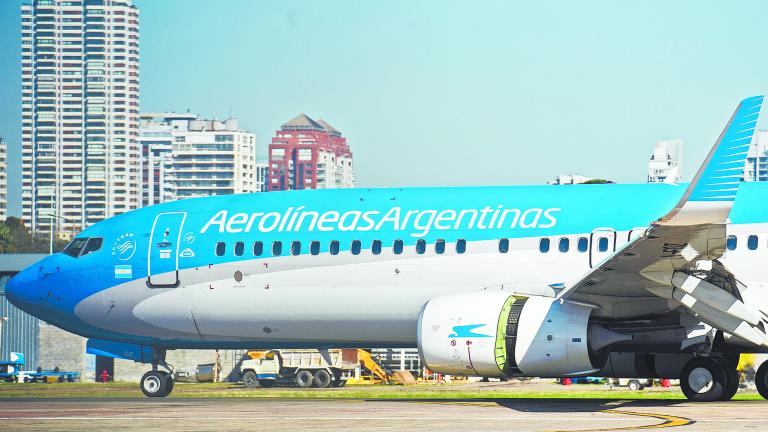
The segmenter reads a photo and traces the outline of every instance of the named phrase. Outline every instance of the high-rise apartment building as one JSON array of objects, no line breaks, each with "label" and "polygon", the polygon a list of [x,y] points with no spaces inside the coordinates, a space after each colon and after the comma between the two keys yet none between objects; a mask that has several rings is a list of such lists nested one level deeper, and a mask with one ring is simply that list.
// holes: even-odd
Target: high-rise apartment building
[{"label": "high-rise apartment building", "polygon": [[281,126],[269,147],[269,178],[268,191],[339,188],[354,187],[354,178],[352,152],[340,132],[322,120],[315,121],[305,114],[301,114]]},{"label": "high-rise apartment building", "polygon": [[141,114],[140,140],[142,157],[142,206],[192,197],[257,192],[256,145],[255,135],[238,128],[237,120],[233,118],[224,121],[200,119],[197,114],[157,113]]},{"label": "high-rise apartment building", "polygon": [[653,152],[649,160],[647,182],[650,183],[661,183],[668,182],[677,183],[681,181],[682,175],[682,165],[683,141],[679,139],[660,141],[655,144]]},{"label": "high-rise apartment building", "polygon": [[745,166],[744,177],[744,181],[768,181],[768,131],[764,130],[760,130],[755,132],[752,143],[749,149]]},{"label": "high-rise apartment building", "polygon": [[267,190],[268,181],[269,161],[257,161],[255,165],[256,181],[256,192],[266,192]]},{"label": "high-rise apartment building", "polygon": [[139,147],[137,142],[139,93],[139,12],[130,0],[35,0],[30,4],[21,5],[22,83],[22,216],[24,223],[34,231],[47,231],[52,223],[59,236],[69,236],[100,220],[139,207]]},{"label": "high-rise apartment building", "polygon": [[7,204],[8,200],[7,189],[7,147],[5,141],[0,137],[0,222],[5,221],[7,217]]}]

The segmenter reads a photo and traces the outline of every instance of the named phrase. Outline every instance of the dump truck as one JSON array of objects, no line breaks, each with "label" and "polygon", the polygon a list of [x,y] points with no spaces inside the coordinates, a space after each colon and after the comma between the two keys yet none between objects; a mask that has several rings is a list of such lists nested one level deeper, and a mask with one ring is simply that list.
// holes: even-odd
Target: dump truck
[{"label": "dump truck", "polygon": [[314,387],[319,388],[344,386],[349,378],[353,377],[358,364],[357,350],[351,349],[316,350],[307,349],[303,350],[282,350],[248,351],[245,359],[241,362],[240,372],[244,386],[248,388],[267,387],[275,386],[278,382],[305,388]]}]

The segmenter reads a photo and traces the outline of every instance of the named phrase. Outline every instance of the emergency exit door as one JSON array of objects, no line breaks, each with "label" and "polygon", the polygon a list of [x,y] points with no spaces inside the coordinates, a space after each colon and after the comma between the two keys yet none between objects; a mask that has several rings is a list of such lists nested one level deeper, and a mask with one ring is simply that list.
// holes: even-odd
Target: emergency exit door
[{"label": "emergency exit door", "polygon": [[590,235],[590,239],[589,260],[590,268],[594,268],[598,264],[611,255],[616,249],[616,231],[611,228],[596,228]]},{"label": "emergency exit door", "polygon": [[162,288],[175,287],[179,285],[178,269],[179,249],[184,222],[186,218],[186,212],[166,212],[157,215],[153,224],[149,240],[148,261],[148,286]]}]

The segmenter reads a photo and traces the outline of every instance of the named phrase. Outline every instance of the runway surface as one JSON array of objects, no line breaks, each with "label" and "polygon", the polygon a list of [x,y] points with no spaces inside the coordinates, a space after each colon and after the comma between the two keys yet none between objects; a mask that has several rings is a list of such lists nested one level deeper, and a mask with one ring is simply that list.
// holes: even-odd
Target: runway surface
[{"label": "runway surface", "polygon": [[208,430],[225,431],[248,430],[292,431],[300,430],[401,431],[596,431],[676,428],[689,431],[764,430],[768,427],[768,401],[733,401],[725,403],[697,404],[680,401],[645,401],[529,399],[468,400],[464,399],[442,400],[270,399],[206,398],[202,399],[0,399],[0,430],[27,431],[87,430],[134,431],[154,430],[173,431]]}]

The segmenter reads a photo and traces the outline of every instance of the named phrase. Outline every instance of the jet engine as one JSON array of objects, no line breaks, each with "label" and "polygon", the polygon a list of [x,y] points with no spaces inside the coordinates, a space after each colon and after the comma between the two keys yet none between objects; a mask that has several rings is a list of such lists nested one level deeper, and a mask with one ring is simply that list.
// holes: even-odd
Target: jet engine
[{"label": "jet engine", "polygon": [[497,377],[518,375],[548,377],[580,376],[593,374],[604,367],[608,354],[604,348],[615,342],[626,340],[631,337],[590,324],[590,316],[594,306],[546,297],[532,296],[524,297],[501,291],[477,291],[452,294],[433,298],[423,306],[418,322],[418,346],[423,361],[431,370],[447,374]]}]

